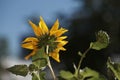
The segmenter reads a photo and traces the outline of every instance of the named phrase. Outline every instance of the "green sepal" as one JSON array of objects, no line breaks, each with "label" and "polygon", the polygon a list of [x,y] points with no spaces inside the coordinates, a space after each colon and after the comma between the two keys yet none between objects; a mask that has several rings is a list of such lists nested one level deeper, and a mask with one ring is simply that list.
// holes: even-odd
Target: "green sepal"
[{"label": "green sepal", "polygon": [[61,72],[60,70],[60,77],[61,77],[66,80],[72,80],[72,79],[74,76],[74,74],[70,73],[72,72],[62,70]]},{"label": "green sepal", "polygon": [[109,56],[107,63],[107,68],[111,70],[115,77],[119,80],[120,80],[120,63],[115,63],[111,61],[110,57]]},{"label": "green sepal", "polygon": [[45,52],[45,48],[44,47],[38,50],[37,51],[35,55],[33,56],[32,57],[32,63],[37,67],[39,68],[37,69],[40,69],[46,66],[47,64],[47,60],[48,56]]},{"label": "green sepal", "polygon": [[80,71],[80,75],[79,76],[80,80],[106,80],[106,79],[102,74],[101,76],[98,72],[87,67],[81,70]]},{"label": "green sepal", "polygon": [[7,70],[14,74],[22,76],[24,76],[24,77],[28,74],[29,70],[27,66],[28,65],[16,65],[14,66],[13,66],[9,68],[7,68]]},{"label": "green sepal", "polygon": [[101,30],[102,31],[99,31],[96,35],[96,41],[95,42],[91,42],[90,45],[90,47],[91,49],[100,50],[107,47],[109,43],[109,36],[106,32]]}]

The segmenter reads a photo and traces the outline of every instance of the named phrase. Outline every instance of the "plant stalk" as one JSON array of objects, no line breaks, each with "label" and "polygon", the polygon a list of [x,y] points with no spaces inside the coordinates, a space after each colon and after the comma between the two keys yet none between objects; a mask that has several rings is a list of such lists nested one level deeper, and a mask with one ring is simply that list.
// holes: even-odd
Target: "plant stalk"
[{"label": "plant stalk", "polygon": [[[50,70],[54,80],[56,80],[56,77],[52,67],[50,61],[49,57],[48,56],[47,63],[48,61],[48,66]],[[49,45],[47,45],[46,48],[46,52],[49,56],[49,50],[48,52],[49,48]]]},{"label": "plant stalk", "polygon": [[[39,74],[40,73],[34,72],[32,73],[38,78],[36,79],[41,80]],[[33,77],[32,80],[34,80]]]},{"label": "plant stalk", "polygon": [[90,46],[82,55],[79,62],[77,70],[78,70],[77,74],[78,73],[79,76],[79,72],[82,62],[88,52],[91,48]]}]

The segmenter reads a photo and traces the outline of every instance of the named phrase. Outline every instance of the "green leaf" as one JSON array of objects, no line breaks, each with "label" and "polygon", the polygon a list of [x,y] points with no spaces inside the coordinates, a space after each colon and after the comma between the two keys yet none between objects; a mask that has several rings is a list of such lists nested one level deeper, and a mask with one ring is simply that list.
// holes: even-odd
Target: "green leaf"
[{"label": "green leaf", "polygon": [[120,80],[120,63],[115,63],[111,61],[110,57],[109,56],[107,63],[107,67],[113,72],[115,77],[119,80]]},{"label": "green leaf", "polygon": [[38,50],[34,56],[32,56],[32,60],[33,64],[39,68],[40,69],[46,66],[47,64],[47,60],[48,56],[49,55],[45,54],[44,48],[42,48]]},{"label": "green leaf", "polygon": [[67,71],[62,71],[64,70],[60,71],[60,75],[63,79],[70,80],[72,80],[70,79],[74,77],[74,76],[71,72]]},{"label": "green leaf", "polygon": [[47,73],[43,72],[41,72],[39,73],[40,79],[41,80],[45,80],[45,74]]},{"label": "green leaf", "polygon": [[99,31],[96,35],[96,42],[92,42],[90,43],[90,47],[91,49],[100,50],[107,47],[109,43],[109,36],[106,32],[101,30],[102,31]]},{"label": "green leaf", "polygon": [[40,80],[39,75],[35,74],[37,73],[32,73],[32,80]]},{"label": "green leaf", "polygon": [[26,76],[27,75],[29,71],[27,65],[16,65],[14,66],[13,66],[7,69],[8,71],[12,72],[12,73],[17,75]]},{"label": "green leaf", "polygon": [[38,68],[38,66],[37,68],[34,64],[30,64],[29,67],[29,71],[32,71],[30,72],[40,70]]},{"label": "green leaf", "polygon": [[101,75],[97,72],[87,67],[85,68],[82,70],[81,69],[80,76],[80,80],[106,80],[106,78],[105,77]]},{"label": "green leaf", "polygon": [[35,72],[33,72],[32,75],[32,80],[45,80],[45,72],[37,71]]}]

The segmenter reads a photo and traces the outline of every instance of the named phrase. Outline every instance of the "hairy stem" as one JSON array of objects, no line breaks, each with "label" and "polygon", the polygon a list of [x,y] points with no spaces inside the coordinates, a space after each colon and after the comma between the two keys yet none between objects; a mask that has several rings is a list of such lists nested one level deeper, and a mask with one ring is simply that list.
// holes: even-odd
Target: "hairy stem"
[{"label": "hairy stem", "polygon": [[33,74],[35,77],[31,79],[34,80],[36,76],[37,80],[41,80],[39,74],[39,72],[33,72]]},{"label": "hairy stem", "polygon": [[78,70],[78,72],[77,72],[79,76],[79,72],[82,62],[88,52],[91,48],[89,47],[82,55],[79,62],[77,70]]},{"label": "hairy stem", "polygon": [[[48,56],[47,63],[48,61],[48,66],[50,70],[54,80],[56,80],[56,77],[52,67],[50,61],[49,57]],[[49,45],[47,45],[46,48],[46,52],[49,56],[49,50],[48,52],[49,48]]]}]

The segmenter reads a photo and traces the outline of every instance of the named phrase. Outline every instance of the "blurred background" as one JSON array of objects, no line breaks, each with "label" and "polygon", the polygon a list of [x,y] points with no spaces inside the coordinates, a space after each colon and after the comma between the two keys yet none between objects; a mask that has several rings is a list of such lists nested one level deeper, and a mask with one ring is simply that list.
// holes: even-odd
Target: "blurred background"
[{"label": "blurred background", "polygon": [[[73,64],[74,62],[77,66],[79,60],[78,51],[84,52],[89,46],[89,42],[95,41],[95,33],[100,30],[104,30],[105,31],[110,35],[110,44],[107,48],[100,51],[90,50],[89,53],[83,62],[82,67],[83,69],[86,65],[87,66],[99,72],[109,78],[109,80],[113,80],[111,74],[110,75],[106,69],[106,62],[109,55],[112,59],[112,60],[116,62],[120,62],[120,47],[119,43],[120,39],[120,1],[118,0],[0,0],[0,80],[19,80],[23,79],[26,80],[30,80],[31,76],[23,77],[14,75],[6,71],[7,70],[4,69],[17,64],[29,64],[32,62],[24,60],[24,56],[25,56],[31,51],[21,48],[21,44],[22,40],[29,36],[34,36],[34,34],[31,27],[28,23],[29,20],[33,21],[34,23],[38,24],[39,20],[39,17],[42,16],[49,27],[49,28],[52,26],[56,19],[59,19],[60,25],[61,26],[66,28],[70,31],[65,34],[68,35],[68,39],[66,39],[70,42],[64,47],[68,50],[64,52],[61,51],[60,54],[61,63],[58,63],[51,59],[56,75],[59,75],[59,70],[66,69],[64,70],[69,70],[72,72],[74,71]],[[47,74],[48,80],[51,80],[49,74]]]}]

